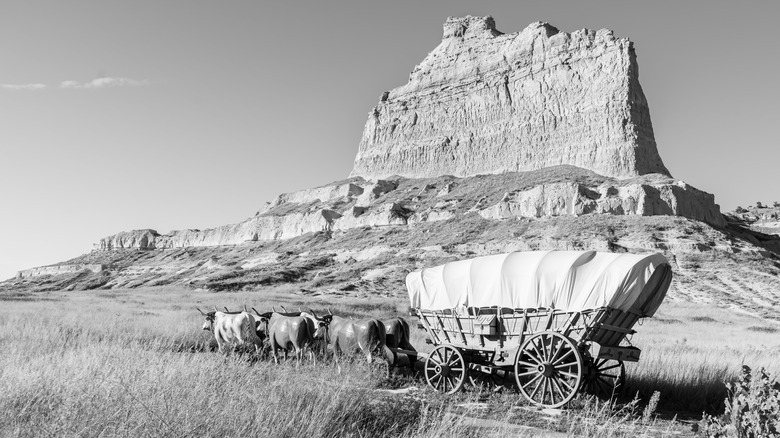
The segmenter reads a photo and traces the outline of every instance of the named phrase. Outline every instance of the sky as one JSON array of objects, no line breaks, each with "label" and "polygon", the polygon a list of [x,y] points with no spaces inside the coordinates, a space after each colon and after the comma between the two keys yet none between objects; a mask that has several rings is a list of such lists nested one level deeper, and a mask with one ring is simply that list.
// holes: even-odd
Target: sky
[{"label": "sky", "polygon": [[348,177],[367,116],[384,91],[407,83],[409,72],[441,41],[442,25],[448,16],[492,15],[500,32],[517,33],[533,21],[546,21],[563,31],[608,28],[634,42],[660,155],[673,176],[713,195],[724,211],[761,202],[780,201],[777,173],[780,159],[776,128],[780,123],[776,19],[780,16],[780,1],[653,1],[435,1],[200,1],[196,0],[72,1],[3,0],[0,4],[0,279],[11,278],[18,270],[65,261],[89,251],[100,238],[125,230],[151,228],[163,233],[174,229],[207,228],[242,221],[280,193],[310,188]]}]

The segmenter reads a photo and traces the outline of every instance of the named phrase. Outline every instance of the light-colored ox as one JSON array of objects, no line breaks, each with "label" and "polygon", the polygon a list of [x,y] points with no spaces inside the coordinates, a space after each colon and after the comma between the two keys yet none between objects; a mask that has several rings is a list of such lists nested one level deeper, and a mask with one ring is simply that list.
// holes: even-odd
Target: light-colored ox
[{"label": "light-colored ox", "polygon": [[216,310],[206,313],[196,307],[196,308],[206,319],[202,328],[213,332],[217,343],[219,352],[226,353],[225,346],[235,347],[241,345],[254,345],[256,353],[262,348],[262,341],[257,335],[255,329],[256,324],[253,316],[247,312],[233,313],[229,313],[221,312]]}]

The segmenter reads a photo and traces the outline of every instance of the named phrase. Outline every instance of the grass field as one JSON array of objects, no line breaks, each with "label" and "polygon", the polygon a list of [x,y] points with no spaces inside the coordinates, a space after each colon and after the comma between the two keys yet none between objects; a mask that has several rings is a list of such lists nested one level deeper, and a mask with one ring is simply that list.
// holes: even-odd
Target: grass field
[{"label": "grass field", "polygon": [[[284,288],[254,292],[218,293],[167,288],[39,293],[0,301],[0,436],[412,436],[535,436],[542,430],[586,436],[663,436],[671,429],[682,434],[690,427],[641,414],[654,391],[659,391],[658,409],[666,419],[676,414],[695,419],[706,409],[716,413],[725,395],[723,381],[737,375],[741,364],[765,368],[775,376],[780,370],[780,324],[721,309],[667,300],[656,316],[637,328],[633,343],[643,350],[641,362],[627,365],[626,391],[629,400],[638,393],[639,401],[615,406],[582,396],[562,415],[551,419],[526,405],[520,396],[509,391],[495,394],[472,391],[446,397],[427,389],[422,381],[407,373],[386,378],[381,367],[370,367],[359,361],[348,364],[340,375],[329,361],[295,367],[294,362],[276,365],[264,360],[252,361],[238,355],[227,358],[209,351],[210,333],[200,330],[202,318],[194,307],[227,306],[234,310],[246,304],[262,310],[275,305],[312,307],[316,310],[330,308],[336,315],[385,317],[404,314],[409,304],[403,299],[383,298],[361,299],[304,297]],[[424,350],[424,335],[414,327],[412,343]],[[397,395],[384,389],[412,386],[421,389]]]}]

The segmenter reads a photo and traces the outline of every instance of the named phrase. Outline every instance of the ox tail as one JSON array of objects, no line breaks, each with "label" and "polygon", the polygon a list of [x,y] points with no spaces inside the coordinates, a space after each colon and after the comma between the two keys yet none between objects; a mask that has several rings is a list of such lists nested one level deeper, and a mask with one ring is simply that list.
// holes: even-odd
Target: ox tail
[{"label": "ox tail", "polygon": [[377,355],[384,356],[384,350],[386,346],[386,332],[384,324],[378,320],[373,320],[369,327],[369,335],[368,339],[370,340],[371,344],[367,346],[370,353]]},{"label": "ox tail", "polygon": [[[398,317],[400,324],[402,333],[401,337],[399,341],[399,348],[410,351],[416,351],[416,350],[410,341],[410,329],[409,325],[405,319]],[[408,359],[410,367],[414,370],[415,363],[417,360],[416,354],[407,354],[406,356]]]},{"label": "ox tail", "polygon": [[402,333],[400,337],[399,343],[399,347],[403,349],[412,351],[416,351],[414,347],[410,344],[410,329],[409,325],[406,320],[402,318],[398,318],[400,323]]},{"label": "ox tail", "polygon": [[241,329],[243,333],[243,341],[251,343],[255,348],[256,354],[261,349],[262,345],[262,341],[257,333],[257,326],[254,319],[251,315],[247,314],[248,317],[243,319],[241,326]]}]

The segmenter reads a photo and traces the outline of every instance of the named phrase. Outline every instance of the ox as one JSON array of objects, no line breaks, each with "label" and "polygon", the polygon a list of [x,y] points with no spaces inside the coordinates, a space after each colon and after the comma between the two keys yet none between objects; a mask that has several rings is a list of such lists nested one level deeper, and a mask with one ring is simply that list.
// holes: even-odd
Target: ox
[{"label": "ox", "polygon": [[253,316],[247,312],[233,313],[226,313],[215,310],[211,312],[205,313],[197,307],[196,308],[206,319],[202,328],[213,332],[217,343],[219,352],[225,353],[225,345],[233,346],[250,344],[254,345],[256,353],[262,345],[262,341],[258,338],[255,329],[255,321]]},{"label": "ox", "polygon": [[268,339],[274,359],[275,363],[279,363],[277,353],[279,349],[283,350],[284,358],[286,359],[288,350],[294,350],[299,365],[304,352],[308,350],[310,358],[314,363],[314,355],[310,348],[313,341],[313,334],[310,330],[310,325],[308,319],[302,316],[293,314],[283,314],[275,312],[267,312],[262,314],[253,308],[253,310],[257,316],[258,323],[256,326],[258,335],[262,335]]},{"label": "ox", "polygon": [[386,333],[385,328],[381,321],[373,319],[354,320],[332,315],[330,312],[322,318],[315,318],[321,322],[325,322],[328,317],[327,344],[331,347],[340,373],[341,368],[337,361],[340,353],[346,354],[361,353],[366,355],[368,363],[372,363],[374,355],[378,354],[383,355],[386,344]]},{"label": "ox", "polygon": [[[394,318],[382,321],[386,332],[386,346],[389,347],[388,361],[392,361],[394,364],[398,362],[397,353],[392,349],[401,349],[409,351],[416,351],[410,342],[410,329],[408,323],[401,317]],[[416,359],[416,355],[408,355],[410,363],[413,367]]]}]

